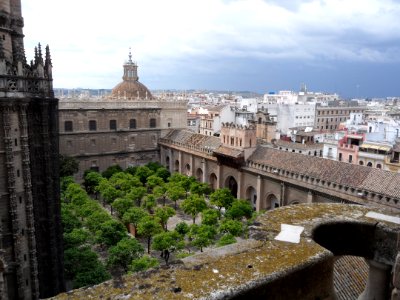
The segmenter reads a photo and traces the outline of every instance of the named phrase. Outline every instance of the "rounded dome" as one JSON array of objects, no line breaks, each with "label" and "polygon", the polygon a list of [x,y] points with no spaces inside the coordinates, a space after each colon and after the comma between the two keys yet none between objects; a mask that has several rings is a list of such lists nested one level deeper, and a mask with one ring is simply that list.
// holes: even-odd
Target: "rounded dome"
[{"label": "rounded dome", "polygon": [[138,81],[125,81],[124,79],[124,81],[115,86],[112,90],[111,96],[116,98],[137,99],[153,99],[152,95],[145,85],[144,85]]}]

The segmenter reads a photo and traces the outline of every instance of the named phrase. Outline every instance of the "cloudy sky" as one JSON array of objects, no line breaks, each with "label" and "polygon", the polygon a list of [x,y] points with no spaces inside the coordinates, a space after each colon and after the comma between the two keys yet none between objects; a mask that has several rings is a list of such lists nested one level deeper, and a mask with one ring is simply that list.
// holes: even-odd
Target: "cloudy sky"
[{"label": "cloudy sky", "polygon": [[152,89],[212,89],[238,91],[248,90],[261,93],[283,90],[298,90],[303,82],[312,91],[336,92],[345,97],[369,97],[400,96],[400,1],[390,0],[180,0],[22,0],[26,52],[28,59],[32,59],[35,43],[50,44],[54,68],[54,87],[111,88],[121,81],[123,63],[131,46],[134,60],[138,62],[140,81]]}]

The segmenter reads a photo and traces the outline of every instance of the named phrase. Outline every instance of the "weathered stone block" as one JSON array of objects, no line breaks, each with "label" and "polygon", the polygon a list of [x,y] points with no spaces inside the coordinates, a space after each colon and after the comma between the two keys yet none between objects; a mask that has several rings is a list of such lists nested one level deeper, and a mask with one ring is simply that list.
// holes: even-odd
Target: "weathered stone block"
[{"label": "weathered stone block", "polygon": [[396,260],[393,273],[393,284],[396,288],[400,289],[400,253],[399,253],[396,258]]}]

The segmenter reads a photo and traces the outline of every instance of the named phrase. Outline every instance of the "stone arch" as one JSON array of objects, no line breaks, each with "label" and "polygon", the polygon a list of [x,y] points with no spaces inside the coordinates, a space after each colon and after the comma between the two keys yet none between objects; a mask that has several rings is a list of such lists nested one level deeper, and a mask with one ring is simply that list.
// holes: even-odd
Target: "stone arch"
[{"label": "stone arch", "polygon": [[296,205],[301,203],[301,202],[297,200],[294,200],[290,202],[289,205]]},{"label": "stone arch", "polygon": [[225,181],[224,187],[228,188],[231,192],[234,197],[237,198],[238,196],[237,191],[238,193],[238,185],[236,179],[232,176],[231,175],[227,177]]},{"label": "stone arch", "polygon": [[274,209],[279,207],[280,206],[278,197],[275,194],[271,193],[267,195],[266,200],[266,209]]},{"label": "stone arch", "polygon": [[179,160],[176,160],[174,166],[174,170],[175,172],[179,172],[180,167],[180,163]]},{"label": "stone arch", "polygon": [[166,165],[166,169],[169,170],[170,170],[170,157],[168,156],[166,156],[166,160],[165,161]]},{"label": "stone arch", "polygon": [[185,174],[188,176],[192,175],[191,174],[191,168],[190,164],[187,163],[185,166]]},{"label": "stone arch", "polygon": [[257,193],[256,189],[252,186],[249,186],[246,190],[246,199],[251,203],[253,208],[255,209],[256,207],[257,197]]},{"label": "stone arch", "polygon": [[202,182],[203,180],[203,170],[201,168],[197,168],[196,172],[195,176],[196,174],[196,177],[197,181]]},{"label": "stone arch", "polygon": [[218,179],[215,173],[211,173],[209,177],[209,181],[210,187],[214,190],[216,190],[218,188],[217,183]]}]

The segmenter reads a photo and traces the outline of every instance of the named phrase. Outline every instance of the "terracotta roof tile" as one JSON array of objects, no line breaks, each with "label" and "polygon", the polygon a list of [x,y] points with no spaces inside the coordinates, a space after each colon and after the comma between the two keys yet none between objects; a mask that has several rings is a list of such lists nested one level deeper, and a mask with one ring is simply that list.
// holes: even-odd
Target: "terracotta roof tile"
[{"label": "terracotta roof tile", "polygon": [[364,289],[366,285],[368,274],[368,266],[363,257],[349,256],[341,256],[336,260],[334,268],[334,285],[338,299],[338,300],[342,300],[357,299]]}]

